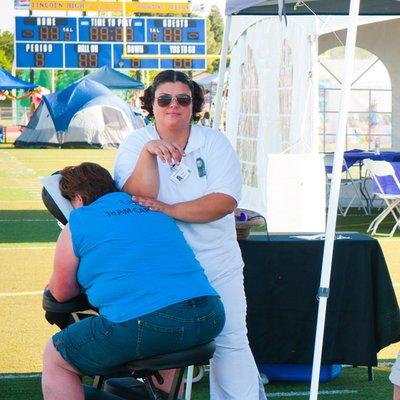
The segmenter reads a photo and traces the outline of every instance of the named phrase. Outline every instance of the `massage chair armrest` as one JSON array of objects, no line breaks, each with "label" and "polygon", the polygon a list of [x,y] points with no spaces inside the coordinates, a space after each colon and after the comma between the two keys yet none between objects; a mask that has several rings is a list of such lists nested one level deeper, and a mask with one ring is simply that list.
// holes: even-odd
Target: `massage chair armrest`
[{"label": "massage chair armrest", "polygon": [[[78,313],[90,310],[94,312],[98,311],[88,302],[86,294],[81,294],[65,302],[58,302],[49,290],[44,290],[42,305],[45,312],[45,319],[51,324],[56,324],[61,330],[73,323],[76,322],[71,313]],[[82,317],[80,313],[80,317]]]}]

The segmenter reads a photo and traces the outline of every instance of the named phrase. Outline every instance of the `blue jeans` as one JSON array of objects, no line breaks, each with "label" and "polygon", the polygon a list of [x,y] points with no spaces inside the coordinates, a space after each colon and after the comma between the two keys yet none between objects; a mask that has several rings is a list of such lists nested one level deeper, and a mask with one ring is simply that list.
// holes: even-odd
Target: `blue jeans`
[{"label": "blue jeans", "polygon": [[224,308],[218,296],[204,296],[171,305],[146,315],[122,323],[114,323],[101,316],[90,317],[69,326],[53,336],[53,345],[67,362],[84,375],[106,375],[128,361],[146,358],[154,355],[174,352],[186,349],[210,341],[220,333],[225,323],[225,317]]}]

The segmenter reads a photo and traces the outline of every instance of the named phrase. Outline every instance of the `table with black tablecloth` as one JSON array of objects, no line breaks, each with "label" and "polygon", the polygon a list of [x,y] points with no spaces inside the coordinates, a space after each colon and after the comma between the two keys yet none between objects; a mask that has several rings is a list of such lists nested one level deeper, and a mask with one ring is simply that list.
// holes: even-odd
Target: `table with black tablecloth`
[{"label": "table with black tablecloth", "polygon": [[[324,240],[305,240],[282,235],[271,235],[269,241],[266,236],[258,235],[239,241],[245,264],[244,274],[248,309],[247,314],[248,334],[251,347],[257,363],[300,364],[308,364],[312,362],[317,317],[318,301],[316,297],[320,279]],[[377,352],[390,344],[400,340],[400,317],[398,304],[384,257],[378,241],[365,235],[354,233],[344,233],[335,240],[329,299],[328,298],[322,364],[343,364],[373,366],[377,364]]]}]

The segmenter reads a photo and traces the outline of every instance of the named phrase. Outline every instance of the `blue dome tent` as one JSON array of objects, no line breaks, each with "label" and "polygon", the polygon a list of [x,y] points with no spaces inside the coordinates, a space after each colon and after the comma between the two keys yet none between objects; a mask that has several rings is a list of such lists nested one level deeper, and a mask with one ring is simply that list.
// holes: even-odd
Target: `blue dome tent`
[{"label": "blue dome tent", "polygon": [[28,147],[32,148],[49,147],[60,147],[64,148],[79,147],[93,147],[97,148],[110,147],[117,147],[126,136],[134,129],[133,114],[127,104],[103,85],[90,79],[85,79],[77,82],[64,89],[49,95],[43,96],[43,100],[33,115],[27,126],[15,143],[15,147]]},{"label": "blue dome tent", "polygon": [[110,89],[127,89],[140,90],[145,88],[142,82],[120,72],[119,72],[108,66],[104,66],[89,74],[83,77],[82,80],[89,79],[100,83]]}]

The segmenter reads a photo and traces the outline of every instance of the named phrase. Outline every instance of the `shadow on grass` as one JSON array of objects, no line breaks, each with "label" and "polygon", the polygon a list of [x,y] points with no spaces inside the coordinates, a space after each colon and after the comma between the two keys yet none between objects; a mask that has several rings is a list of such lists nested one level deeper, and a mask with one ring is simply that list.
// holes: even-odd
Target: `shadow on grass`
[{"label": "shadow on grass", "polygon": [[[344,216],[338,215],[336,223],[336,232],[357,232],[368,235],[367,230],[370,224],[373,220],[378,214],[381,210],[374,209],[371,215],[365,215],[362,211],[355,209],[351,209],[348,215]],[[379,225],[378,233],[389,233],[393,227],[395,223],[395,221],[391,214]],[[260,227],[256,227],[251,229],[252,232],[265,232],[265,225]],[[400,229],[397,229],[392,237],[400,237]],[[379,236],[372,236],[376,238],[379,238]]]},{"label": "shadow on grass", "polygon": [[0,243],[34,243],[55,242],[60,232],[60,229],[55,220],[48,211],[42,210],[0,210],[0,223],[1,227],[0,232]]},{"label": "shadow on grass", "polygon": [[[370,224],[374,219],[381,211],[374,209],[371,215],[366,215],[362,213],[346,215],[345,217],[339,215],[337,219],[337,231],[357,231],[361,233],[366,233],[368,228]],[[384,219],[379,226],[378,232],[383,233],[389,233],[395,224],[395,220],[391,214]],[[400,237],[400,231],[398,228],[394,233],[393,237]]]},{"label": "shadow on grass", "polygon": [[29,374],[20,374],[13,374],[10,376],[6,376],[0,373],[0,399],[17,400],[42,400],[41,385],[40,377],[29,377],[28,378]]},{"label": "shadow on grass", "polygon": [[[40,374],[22,373],[17,373],[15,374],[0,374],[0,399],[9,400],[43,400],[41,386],[41,378]],[[92,386],[93,378],[84,377],[83,381],[85,385]]]}]

